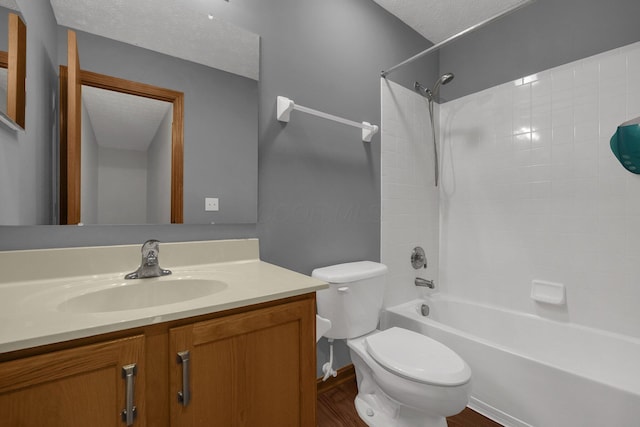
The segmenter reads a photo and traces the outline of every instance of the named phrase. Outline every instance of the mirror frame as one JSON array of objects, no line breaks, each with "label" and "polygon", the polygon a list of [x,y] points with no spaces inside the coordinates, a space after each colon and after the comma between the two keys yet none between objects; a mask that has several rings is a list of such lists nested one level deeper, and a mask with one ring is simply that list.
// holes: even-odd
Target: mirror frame
[{"label": "mirror frame", "polygon": [[0,68],[7,69],[7,83],[6,114],[2,113],[0,120],[16,131],[20,128],[25,129],[26,105],[26,26],[21,17],[14,13],[9,13],[8,22],[8,41],[7,52],[0,51]]},{"label": "mirror frame", "polygon": [[9,13],[9,20],[8,49],[8,72],[7,105],[7,115],[23,128],[25,128],[26,94],[26,25],[17,14]]},{"label": "mirror frame", "polygon": [[[171,172],[171,224],[183,224],[183,189],[184,157],[184,94],[181,92],[92,72],[80,70],[79,76],[80,84],[97,88],[168,102],[173,104]],[[80,210],[81,206],[79,194],[75,197],[68,197],[76,191],[76,180],[80,180],[80,147],[72,145],[79,140],[71,141],[67,134],[68,114],[67,110],[68,100],[67,80],[68,70],[67,66],[60,66],[60,160],[61,164],[60,187],[60,224],[77,224],[81,221]],[[71,152],[78,154],[72,158],[66,155]]]}]

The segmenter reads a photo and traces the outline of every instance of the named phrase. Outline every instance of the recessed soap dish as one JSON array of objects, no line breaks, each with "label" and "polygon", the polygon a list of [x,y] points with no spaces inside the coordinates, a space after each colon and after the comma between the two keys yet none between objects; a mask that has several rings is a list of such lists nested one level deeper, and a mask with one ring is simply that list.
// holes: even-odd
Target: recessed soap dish
[{"label": "recessed soap dish", "polygon": [[566,305],[566,292],[564,284],[544,281],[534,280],[532,281],[531,298],[536,301],[549,304],[558,305]]}]

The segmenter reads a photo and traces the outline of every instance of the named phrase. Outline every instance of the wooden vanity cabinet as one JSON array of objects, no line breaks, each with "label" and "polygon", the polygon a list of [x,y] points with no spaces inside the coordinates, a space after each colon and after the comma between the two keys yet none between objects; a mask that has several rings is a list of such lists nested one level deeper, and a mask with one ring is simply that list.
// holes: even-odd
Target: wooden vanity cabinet
[{"label": "wooden vanity cabinet", "polygon": [[133,427],[245,427],[261,426],[268,427],[314,427],[316,414],[315,293],[299,296],[221,312],[92,337],[45,347],[40,354],[37,348],[21,351],[13,358],[1,357],[0,370],[0,427],[25,427],[126,426],[121,414],[126,402],[126,381],[122,375],[122,367],[133,364],[137,366],[134,387],[134,402],[137,414]]},{"label": "wooden vanity cabinet", "polygon": [[172,427],[217,426],[221,427],[240,426],[315,426],[315,372],[314,307],[308,304],[290,303],[260,310],[192,324],[169,330],[169,351],[176,356],[170,375],[170,393],[173,397],[171,408]]},{"label": "wooden vanity cabinet", "polygon": [[[102,343],[78,347],[15,360],[0,364],[0,426],[23,427],[110,427],[123,425],[121,411],[125,409],[127,381],[121,373],[124,366],[136,365],[137,373],[144,372],[144,336],[139,335],[128,338],[107,341]],[[133,401],[137,413],[134,426],[145,426],[144,375],[135,375],[133,379]]]}]

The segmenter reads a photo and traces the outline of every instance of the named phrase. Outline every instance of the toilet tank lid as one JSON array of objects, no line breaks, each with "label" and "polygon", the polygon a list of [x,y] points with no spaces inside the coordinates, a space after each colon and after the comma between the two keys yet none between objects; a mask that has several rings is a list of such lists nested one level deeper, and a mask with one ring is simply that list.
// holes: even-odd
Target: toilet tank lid
[{"label": "toilet tank lid", "polygon": [[388,269],[386,265],[380,263],[368,261],[360,261],[335,265],[314,269],[311,276],[329,283],[344,283],[357,281],[382,275],[386,273]]}]

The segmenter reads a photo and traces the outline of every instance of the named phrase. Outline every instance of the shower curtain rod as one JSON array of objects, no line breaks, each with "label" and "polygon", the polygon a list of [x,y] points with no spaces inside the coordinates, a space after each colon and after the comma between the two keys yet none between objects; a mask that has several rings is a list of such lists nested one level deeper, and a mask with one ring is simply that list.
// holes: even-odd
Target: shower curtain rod
[{"label": "shower curtain rod", "polygon": [[399,68],[410,63],[455,41],[463,36],[472,32],[484,26],[510,14],[536,1],[537,0],[525,0],[511,8],[501,12],[452,36],[436,44],[400,63],[386,70],[381,72],[381,77],[386,78],[391,73],[395,71]]}]

